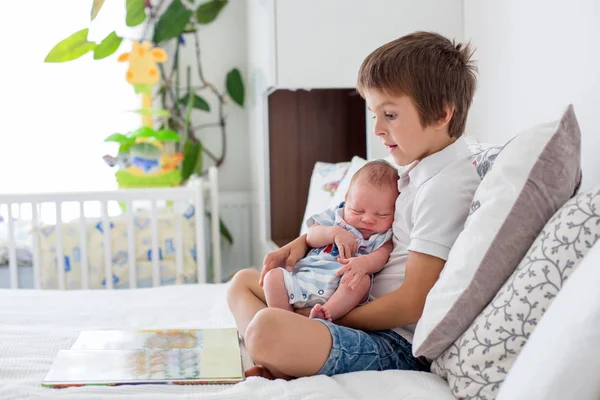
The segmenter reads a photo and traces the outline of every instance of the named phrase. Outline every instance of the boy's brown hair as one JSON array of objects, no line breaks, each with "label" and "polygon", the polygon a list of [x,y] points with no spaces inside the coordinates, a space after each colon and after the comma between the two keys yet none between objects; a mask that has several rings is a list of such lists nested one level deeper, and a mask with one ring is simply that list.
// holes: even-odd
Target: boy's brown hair
[{"label": "boy's brown hair", "polygon": [[379,159],[368,162],[357,171],[352,177],[350,182],[350,186],[358,182],[365,182],[376,187],[376,188],[381,190],[386,189],[393,189],[397,190],[399,177],[398,170],[387,161]]},{"label": "boy's brown hair", "polygon": [[448,125],[449,137],[458,138],[463,134],[469,109],[476,89],[476,67],[471,59],[473,53],[469,44],[456,44],[443,36],[432,32],[415,32],[387,43],[373,51],[363,62],[358,73],[357,88],[361,96],[365,97],[365,91],[369,89],[378,89],[389,95],[408,95],[413,101],[419,113],[421,125],[426,127],[445,117],[444,104],[454,105],[454,114]]}]

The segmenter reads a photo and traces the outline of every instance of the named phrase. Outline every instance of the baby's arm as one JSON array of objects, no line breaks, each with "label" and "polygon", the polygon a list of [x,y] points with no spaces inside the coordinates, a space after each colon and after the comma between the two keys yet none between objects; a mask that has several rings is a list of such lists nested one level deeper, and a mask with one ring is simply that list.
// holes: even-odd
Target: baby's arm
[{"label": "baby's arm", "polygon": [[340,258],[339,260],[344,266],[337,271],[336,275],[339,276],[343,274],[344,276],[340,282],[344,283],[348,282],[349,286],[353,289],[358,283],[364,274],[373,274],[381,271],[386,264],[393,248],[393,242],[390,240],[374,251],[370,254],[349,258]]},{"label": "baby's arm", "polygon": [[307,236],[307,241],[308,245],[314,248],[318,248],[334,243],[338,248],[340,257],[351,257],[356,250],[356,241],[353,234],[339,226],[328,226],[316,224],[309,228]]},{"label": "baby's arm", "polygon": [[328,245],[334,243],[336,235],[345,230],[339,226],[329,226],[317,224],[313,224],[308,230],[307,239],[306,238],[307,243],[310,247],[317,248]]}]

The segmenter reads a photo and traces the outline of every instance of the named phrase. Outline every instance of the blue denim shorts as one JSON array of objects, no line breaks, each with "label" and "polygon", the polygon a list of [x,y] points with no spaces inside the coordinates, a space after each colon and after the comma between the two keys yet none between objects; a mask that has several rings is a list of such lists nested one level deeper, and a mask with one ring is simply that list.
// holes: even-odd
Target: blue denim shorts
[{"label": "blue denim shorts", "polygon": [[416,358],[412,354],[412,346],[407,340],[392,330],[388,330],[372,332],[366,332],[337,325],[325,320],[315,319],[327,326],[332,336],[332,348],[328,358],[318,374],[331,375],[361,371],[374,370],[380,371],[393,369],[400,370],[430,371],[430,363],[423,357]]}]

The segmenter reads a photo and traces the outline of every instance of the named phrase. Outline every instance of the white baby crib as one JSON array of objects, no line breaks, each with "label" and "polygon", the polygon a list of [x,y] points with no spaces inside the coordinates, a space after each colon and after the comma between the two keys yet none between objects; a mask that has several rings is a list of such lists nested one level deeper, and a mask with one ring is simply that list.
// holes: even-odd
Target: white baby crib
[{"label": "white baby crib", "polygon": [[[140,275],[148,276],[147,286],[160,286],[166,282],[181,283],[206,283],[208,267],[212,265],[212,281],[221,282],[221,251],[217,168],[211,167],[206,178],[192,178],[185,187],[111,190],[107,191],[0,195],[0,225],[5,224],[6,231],[8,279],[12,290],[19,288],[20,270],[23,266],[18,254],[24,249],[16,234],[23,236],[22,228],[25,224],[26,249],[31,256],[30,264],[34,289],[99,289],[98,278],[103,278],[101,288],[112,289],[117,285],[117,268],[121,276],[120,287],[137,288]],[[42,221],[41,206],[53,205],[52,224]],[[70,213],[76,208],[80,208],[78,217],[66,221],[64,210],[67,206]],[[98,206],[99,215],[93,216],[85,215],[91,203]],[[171,281],[163,276],[164,271],[170,274]],[[169,269],[163,265],[170,256]],[[169,238],[164,237],[168,226]],[[67,272],[70,280],[66,281]]]}]

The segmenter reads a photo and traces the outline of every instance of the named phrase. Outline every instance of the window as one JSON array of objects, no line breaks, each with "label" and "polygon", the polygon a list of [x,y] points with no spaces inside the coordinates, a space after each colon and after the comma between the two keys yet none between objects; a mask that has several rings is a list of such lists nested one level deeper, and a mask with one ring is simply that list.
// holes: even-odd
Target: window
[{"label": "window", "polygon": [[[116,58],[122,52],[129,50],[130,42],[125,39],[117,52],[104,60],[94,60],[91,52],[76,60],[65,63],[44,63],[44,58],[56,43],[77,31],[90,27],[88,38],[98,43],[116,27],[118,33],[130,38],[139,38],[132,29],[124,30],[125,1],[107,1],[95,20],[90,24],[91,0],[35,0],[3,2],[0,6],[0,34],[2,45],[0,75],[2,82],[0,93],[2,97],[0,116],[0,193],[27,193],[116,189],[115,171],[102,160],[104,154],[116,154],[116,143],[102,143],[105,137],[116,132],[125,133],[138,127],[141,122],[139,115],[130,111],[140,108],[140,99],[125,80],[126,64],[117,62]],[[68,206],[63,212],[67,220],[72,207],[74,217],[78,215],[77,207]]]}]

